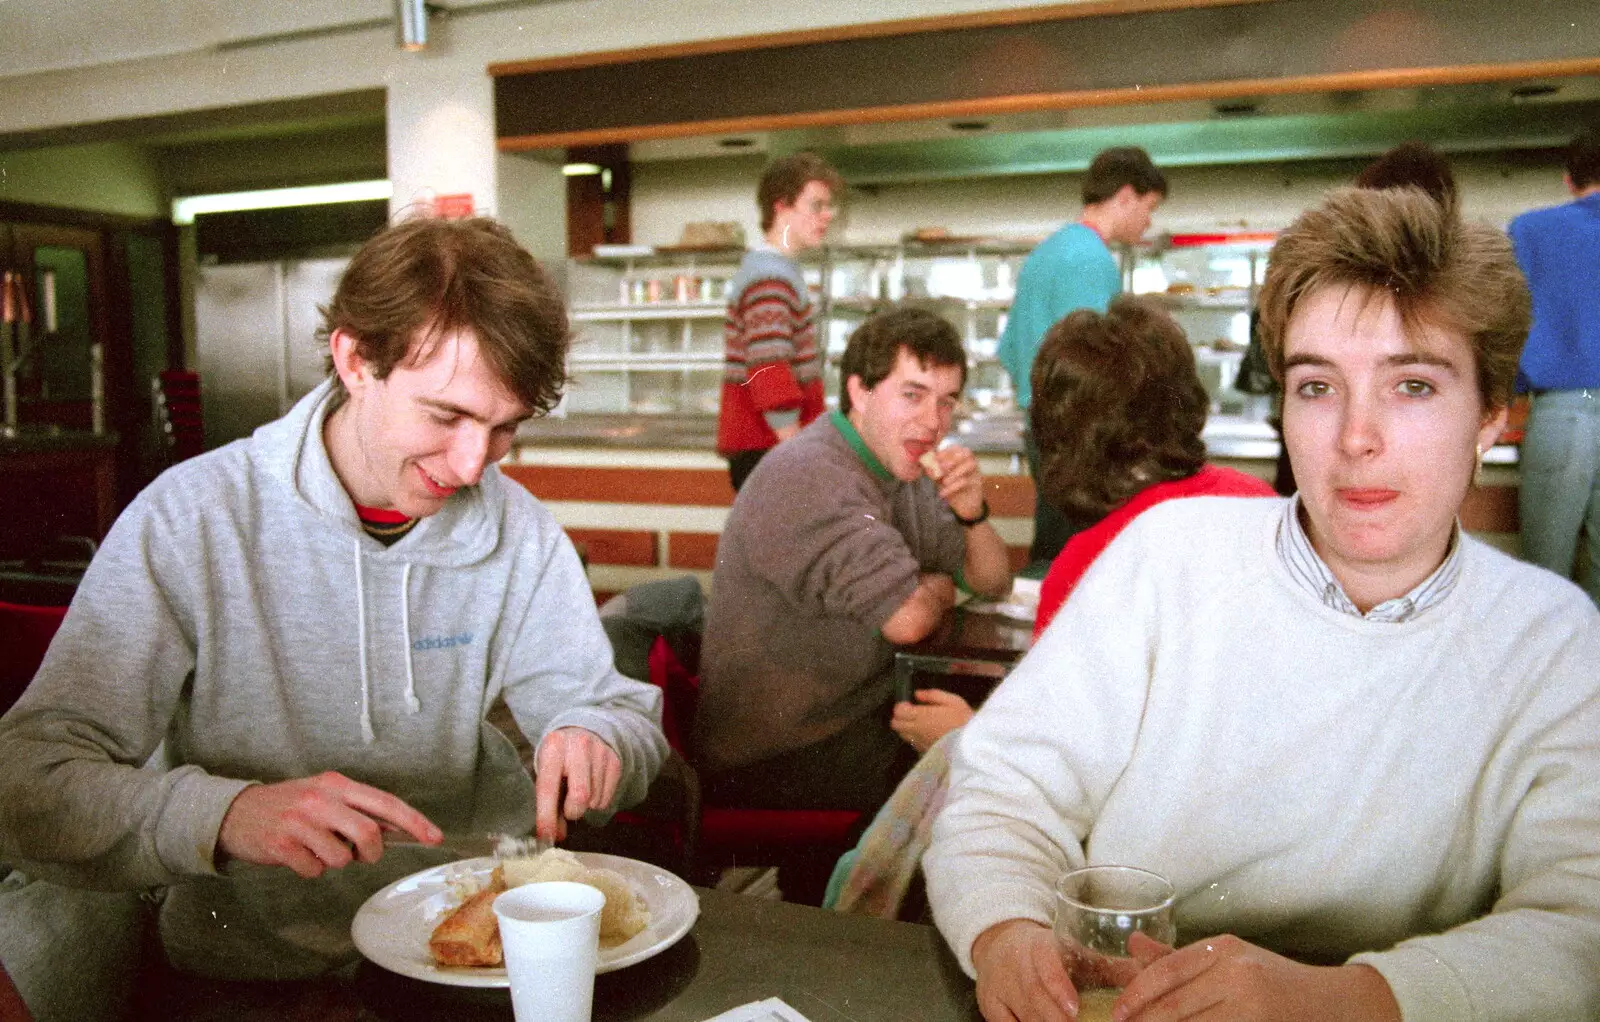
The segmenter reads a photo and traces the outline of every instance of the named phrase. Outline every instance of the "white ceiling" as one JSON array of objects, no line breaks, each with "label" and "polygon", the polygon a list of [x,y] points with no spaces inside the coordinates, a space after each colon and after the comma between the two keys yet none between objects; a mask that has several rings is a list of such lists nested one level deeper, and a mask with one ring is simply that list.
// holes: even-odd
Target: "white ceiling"
[{"label": "white ceiling", "polygon": [[[393,23],[396,0],[0,0],[0,78],[242,46],[302,36],[329,34]],[[311,109],[301,100],[254,104],[221,113],[211,108],[158,118],[113,118],[98,101],[88,122],[65,125],[60,138],[18,136],[17,147],[125,137],[171,145],[250,135],[348,127],[382,122],[382,93],[373,89],[359,94],[319,97]],[[837,153],[859,147],[936,144],[971,135],[942,120],[741,135],[748,147],[730,150],[721,135],[638,143],[631,154],[636,161],[768,153],[810,146]],[[1494,85],[1261,98],[1255,113],[1264,119],[1313,116],[1377,116],[1396,111],[1423,111],[1460,105],[1504,108],[1518,101],[1514,82]],[[1179,122],[1205,125],[1223,116],[1207,102],[1093,108],[985,118],[980,134],[989,137]],[[671,22],[707,25],[707,13],[725,5],[749,14],[780,6],[776,0],[703,0],[671,5],[664,0],[625,0],[638,8],[640,22]],[[575,0],[430,0],[438,19],[484,14],[509,8],[570,3]],[[960,9],[1045,3],[1050,0],[878,0],[879,13],[894,17],[915,8]],[[1534,104],[1600,103],[1600,76],[1554,81],[1560,93],[1533,99]],[[1362,151],[1379,151],[1397,139],[1374,138]],[[1550,144],[1550,139],[1527,139],[1514,132],[1516,144]],[[1509,133],[1498,122],[1491,126],[1491,141]],[[1420,137],[1415,125],[1407,121],[1402,137]],[[1568,137],[1571,129],[1563,125],[1551,138]],[[1457,149],[1483,148],[1475,142],[1456,144]]]},{"label": "white ceiling", "polygon": [[[245,44],[277,37],[337,31],[395,19],[395,0],[0,0],[0,77],[89,66]],[[447,0],[428,4],[448,11],[528,5],[553,0]]]},{"label": "white ceiling", "polygon": [[226,42],[391,16],[390,0],[261,0],[253,3],[219,2],[215,0],[0,0],[0,68],[7,75],[57,70],[206,49]]}]

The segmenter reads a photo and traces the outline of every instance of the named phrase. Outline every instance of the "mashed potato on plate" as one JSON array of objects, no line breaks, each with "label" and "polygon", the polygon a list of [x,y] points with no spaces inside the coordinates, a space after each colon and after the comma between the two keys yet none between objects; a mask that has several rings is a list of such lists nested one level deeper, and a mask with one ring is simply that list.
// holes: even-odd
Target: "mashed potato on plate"
[{"label": "mashed potato on plate", "polygon": [[469,891],[456,879],[446,880],[452,891],[460,894],[461,901],[436,924],[429,941],[430,956],[438,965],[490,967],[503,965],[503,954],[492,903],[498,892],[525,884],[556,881],[578,882],[597,888],[606,897],[599,928],[599,946],[609,949],[625,943],[646,929],[651,919],[648,906],[628,878],[603,867],[588,867],[573,853],[554,848],[533,855],[527,844],[507,838],[495,852],[499,861],[487,884],[473,884]]},{"label": "mashed potato on plate", "polygon": [[627,879],[611,870],[586,866],[572,853],[560,848],[552,848],[536,855],[501,854],[501,865],[508,888],[539,882],[568,881],[587,884],[600,890],[605,897],[600,926],[600,943],[602,947],[615,947],[634,937],[649,925],[650,915],[647,905]]}]

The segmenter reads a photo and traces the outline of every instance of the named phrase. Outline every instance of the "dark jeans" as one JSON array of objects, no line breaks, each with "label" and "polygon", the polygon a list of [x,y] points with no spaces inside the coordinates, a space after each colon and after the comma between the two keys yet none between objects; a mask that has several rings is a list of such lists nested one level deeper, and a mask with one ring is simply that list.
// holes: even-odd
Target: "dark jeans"
[{"label": "dark jeans", "polygon": [[726,456],[729,464],[730,481],[735,492],[739,491],[745,480],[768,451],[768,449],[759,449],[734,452]]},{"label": "dark jeans", "polygon": [[853,809],[872,814],[886,801],[902,777],[916,762],[917,752],[887,727],[892,705],[886,704],[881,711],[859,720],[833,736],[808,746],[705,778],[703,785],[704,804],[749,808],[802,809]]}]

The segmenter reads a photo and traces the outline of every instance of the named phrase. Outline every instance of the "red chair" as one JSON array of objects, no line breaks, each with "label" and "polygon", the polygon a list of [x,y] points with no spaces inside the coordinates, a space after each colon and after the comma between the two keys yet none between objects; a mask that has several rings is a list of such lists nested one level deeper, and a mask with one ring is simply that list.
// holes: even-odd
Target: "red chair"
[{"label": "red chair", "polygon": [[[671,861],[657,861],[661,865],[688,876],[694,873],[701,804],[698,775],[683,755],[681,716],[670,695],[682,681],[669,685],[666,681],[666,673],[673,668],[681,670],[664,637],[657,637],[649,652],[650,681],[664,689],[663,726],[671,751],[650,794],[643,804],[616,813],[606,829],[605,840],[610,841],[623,834],[622,847],[599,847],[595,850],[618,852],[655,862],[661,857],[634,850],[632,836],[641,833],[655,836],[644,841],[644,848],[666,844]],[[665,796],[658,799],[658,791],[665,791]]]},{"label": "red chair", "polygon": [[166,450],[169,465],[201,453],[204,448],[204,441],[200,378],[197,372],[182,370],[162,370],[154,382],[154,405]]},{"label": "red chair", "polygon": [[[723,867],[737,865],[780,865],[798,857],[828,866],[853,845],[863,814],[855,810],[800,810],[711,805],[701,804],[688,860],[704,880]],[[680,662],[665,638],[658,638],[650,651],[650,681],[664,690],[663,728],[674,750],[685,756],[687,734],[691,732],[698,699],[699,676],[689,667]]]},{"label": "red chair", "polygon": [[0,963],[0,1022],[33,1022],[33,1017],[3,963]]},{"label": "red chair", "polygon": [[52,639],[67,611],[65,606],[35,606],[0,602],[0,649],[6,652],[0,659],[0,713],[5,712],[21,695],[34,676]]}]

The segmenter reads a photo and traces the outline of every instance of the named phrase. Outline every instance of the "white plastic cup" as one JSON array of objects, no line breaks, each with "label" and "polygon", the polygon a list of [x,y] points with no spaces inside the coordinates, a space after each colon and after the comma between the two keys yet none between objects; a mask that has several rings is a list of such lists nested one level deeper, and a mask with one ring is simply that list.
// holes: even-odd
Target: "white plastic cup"
[{"label": "white plastic cup", "polygon": [[598,952],[600,915],[606,899],[597,888],[574,882],[546,882],[518,886],[499,895],[493,903],[501,938],[516,1022],[590,1022]]}]

